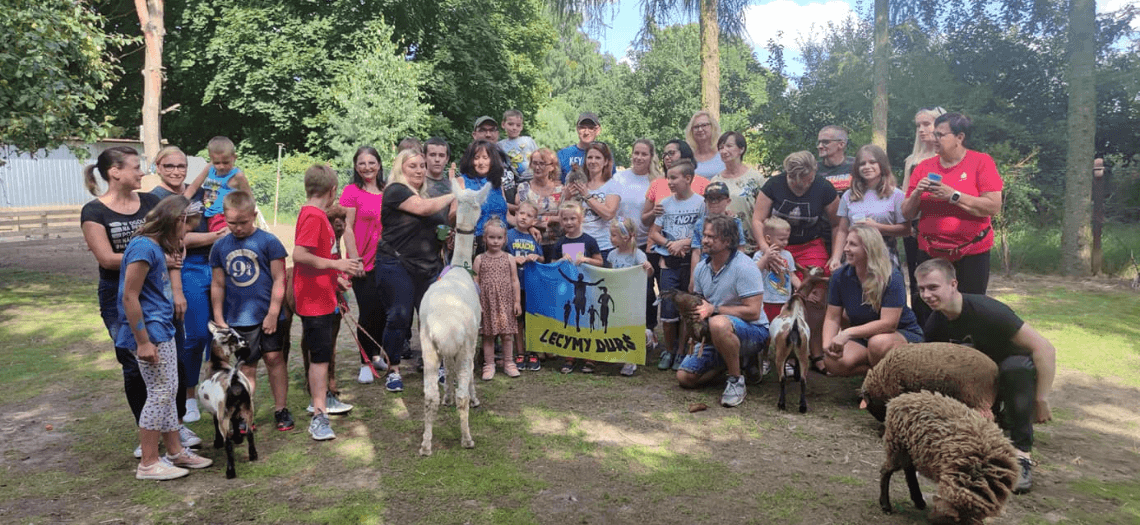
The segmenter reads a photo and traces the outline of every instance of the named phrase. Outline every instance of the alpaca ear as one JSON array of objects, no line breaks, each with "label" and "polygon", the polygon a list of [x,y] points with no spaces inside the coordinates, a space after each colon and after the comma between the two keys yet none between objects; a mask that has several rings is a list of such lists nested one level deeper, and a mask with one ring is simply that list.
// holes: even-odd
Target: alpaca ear
[{"label": "alpaca ear", "polygon": [[459,195],[464,189],[459,177],[453,177],[450,182],[451,182],[451,192],[455,195]]},{"label": "alpaca ear", "polygon": [[477,199],[480,204],[484,203],[488,196],[491,189],[491,185],[489,181],[478,191],[477,195]]}]

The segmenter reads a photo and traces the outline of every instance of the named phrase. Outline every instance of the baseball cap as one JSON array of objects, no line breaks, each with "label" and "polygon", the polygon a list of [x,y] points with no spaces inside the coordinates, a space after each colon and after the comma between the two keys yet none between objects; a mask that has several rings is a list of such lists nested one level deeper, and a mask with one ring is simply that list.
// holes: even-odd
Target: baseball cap
[{"label": "baseball cap", "polygon": [[474,126],[473,129],[476,130],[483,124],[489,122],[497,126],[498,126],[498,122],[493,118],[489,116],[486,115],[478,117],[474,122]]},{"label": "baseball cap", "polygon": [[577,121],[577,125],[581,125],[586,121],[591,121],[595,125],[600,125],[600,121],[595,113],[591,112],[584,112],[579,115]]},{"label": "baseball cap", "polygon": [[704,197],[706,200],[712,198],[730,198],[730,194],[726,184],[718,181],[716,182],[712,182],[707,185],[704,192]]}]

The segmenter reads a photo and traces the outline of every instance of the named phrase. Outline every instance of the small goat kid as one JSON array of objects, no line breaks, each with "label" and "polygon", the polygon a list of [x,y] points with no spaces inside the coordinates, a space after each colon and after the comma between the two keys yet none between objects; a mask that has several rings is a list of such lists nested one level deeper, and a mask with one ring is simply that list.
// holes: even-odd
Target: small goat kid
[{"label": "small goat kid", "polygon": [[708,318],[697,320],[695,311],[706,299],[701,295],[674,289],[669,289],[661,292],[659,300],[673,300],[681,317],[680,329],[677,337],[680,342],[678,346],[680,352],[687,353],[691,342],[699,343],[698,356],[703,350],[705,345],[711,343],[711,337]]},{"label": "small goat kid", "polygon": [[225,448],[227,456],[226,477],[231,480],[236,477],[234,462],[234,444],[241,444],[247,437],[249,461],[256,461],[258,457],[254,442],[252,397],[253,393],[249,380],[240,370],[242,363],[249,358],[250,350],[248,343],[232,328],[220,328],[211,321],[208,326],[212,336],[210,361],[202,372],[202,377],[197,389],[197,399],[202,408],[213,415],[215,430],[214,448]]},{"label": "small goat kid", "polygon": [[810,343],[812,335],[809,307],[809,297],[817,285],[827,282],[828,278],[822,277],[819,272],[805,272],[805,280],[782,308],[780,314],[770,322],[769,348],[766,354],[775,353],[773,364],[776,369],[780,384],[780,392],[777,405],[780,410],[786,409],[786,378],[784,365],[791,355],[795,354],[796,364],[795,369],[801,392],[799,412],[804,414],[807,410],[806,395],[806,375],[807,367],[810,362]]},{"label": "small goat kid", "polygon": [[[478,291],[471,274],[474,228],[491,187],[488,183],[478,191],[461,189],[454,180],[451,189],[457,196],[458,207],[456,219],[455,248],[450,268],[446,269],[438,281],[432,284],[425,293],[420,305],[420,341],[425,370],[437,370],[442,360],[446,370],[445,401],[454,398],[460,415],[461,445],[465,448],[473,448],[475,444],[471,436],[469,425],[469,408],[479,405],[473,380],[474,358],[478,344],[481,309]],[[439,385],[436,381],[424,380],[424,433],[419,453],[424,456],[432,455],[432,427],[440,404]]]}]

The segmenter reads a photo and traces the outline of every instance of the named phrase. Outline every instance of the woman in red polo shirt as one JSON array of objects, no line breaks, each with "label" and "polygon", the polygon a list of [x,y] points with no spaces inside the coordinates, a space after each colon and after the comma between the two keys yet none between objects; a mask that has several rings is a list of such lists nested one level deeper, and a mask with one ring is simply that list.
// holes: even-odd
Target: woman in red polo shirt
[{"label": "woman in red polo shirt", "polygon": [[[959,113],[945,113],[935,119],[936,156],[921,162],[910,179],[906,198],[901,206],[908,221],[922,213],[918,225],[918,264],[933,258],[945,258],[953,264],[958,274],[958,289],[964,293],[986,294],[990,267],[990,252],[994,238],[991,217],[1001,210],[1003,182],[990,155],[967,149],[964,144],[971,129],[971,119]],[[930,312],[926,304],[914,304],[920,323],[924,323]]]}]

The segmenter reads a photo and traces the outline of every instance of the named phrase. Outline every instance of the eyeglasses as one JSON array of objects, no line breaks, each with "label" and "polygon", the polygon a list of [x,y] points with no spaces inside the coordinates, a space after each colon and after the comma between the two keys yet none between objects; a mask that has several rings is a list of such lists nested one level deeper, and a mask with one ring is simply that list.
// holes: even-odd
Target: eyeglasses
[{"label": "eyeglasses", "polygon": [[693,130],[702,129],[711,127],[711,123],[701,123],[699,124],[694,124],[692,127]]},{"label": "eyeglasses", "polygon": [[818,140],[817,144],[825,146],[832,144],[830,143],[835,143],[842,142],[842,140],[838,139],[822,139]]},{"label": "eyeglasses", "polygon": [[680,154],[680,150],[666,150],[662,153],[664,157],[669,157],[676,156]]},{"label": "eyeglasses", "polygon": [[178,170],[183,171],[188,169],[188,166],[185,164],[160,164],[161,167],[167,170]]},{"label": "eyeglasses", "polygon": [[544,166],[551,165],[551,163],[549,163],[541,161],[531,161],[529,166],[536,167],[540,167]]},{"label": "eyeglasses", "polygon": [[940,140],[942,137],[947,136],[953,136],[953,133],[945,133],[936,131],[932,133],[932,135],[936,140]]}]

